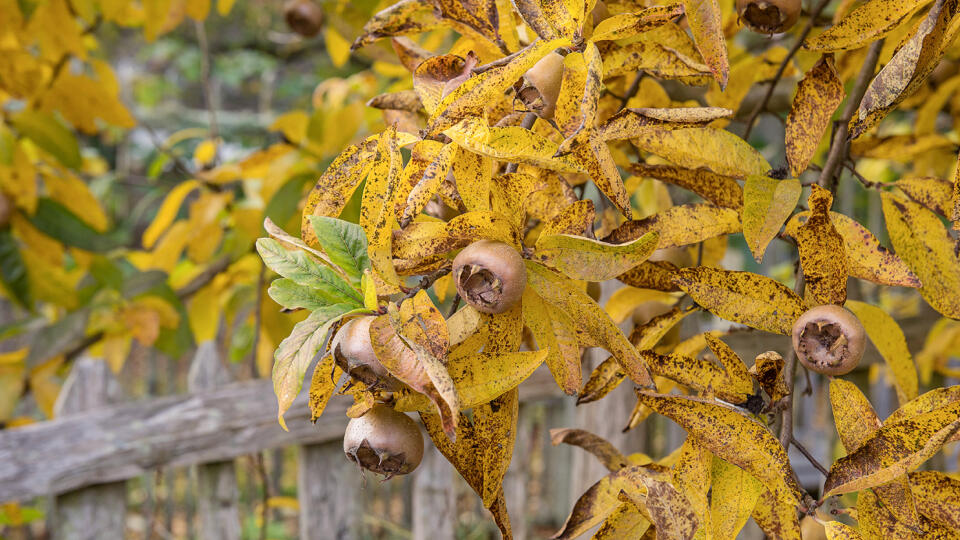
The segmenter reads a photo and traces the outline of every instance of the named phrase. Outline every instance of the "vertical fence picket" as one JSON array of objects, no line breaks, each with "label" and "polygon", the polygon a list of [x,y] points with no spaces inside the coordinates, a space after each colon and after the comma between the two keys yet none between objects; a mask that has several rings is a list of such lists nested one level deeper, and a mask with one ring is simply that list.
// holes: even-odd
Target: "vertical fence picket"
[{"label": "vertical fence picket", "polygon": [[[52,538],[59,540],[93,540],[107,538],[121,538],[125,537],[126,505],[126,482],[116,482],[91,486],[58,495],[54,499],[47,519]],[[121,392],[118,383],[104,360],[82,357],[76,361],[61,391],[54,408],[55,417],[67,417],[102,407],[119,400]]]},{"label": "vertical fence picket", "polygon": [[[298,489],[300,520],[300,540],[317,540],[333,538],[348,540],[358,538],[359,525],[362,514],[358,501],[361,484],[361,472],[345,458],[342,441],[336,440],[327,443],[301,446],[299,454]],[[369,477],[368,482],[377,480]]]},{"label": "vertical fence picket", "polygon": [[433,445],[428,443],[425,448],[423,461],[413,474],[412,517],[412,540],[423,540],[453,538],[456,524],[456,505],[453,468]]},{"label": "vertical fence picket", "polygon": [[[196,467],[197,490],[196,501],[199,530],[199,537],[205,540],[233,540],[241,538],[241,528],[238,499],[239,499],[235,464],[233,460],[203,464]],[[230,374],[222,362],[215,341],[208,341],[199,345],[192,362],[188,376],[188,387],[191,392],[198,393],[215,388],[229,382]]]}]

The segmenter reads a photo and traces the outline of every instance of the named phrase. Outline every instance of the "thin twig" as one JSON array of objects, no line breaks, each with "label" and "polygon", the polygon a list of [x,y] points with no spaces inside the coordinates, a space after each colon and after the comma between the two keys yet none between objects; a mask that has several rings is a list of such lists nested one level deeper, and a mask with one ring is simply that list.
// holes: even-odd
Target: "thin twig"
[{"label": "thin twig", "polygon": [[645,73],[644,71],[639,71],[622,97],[620,97],[620,109],[624,108],[628,103],[636,94],[639,88]]},{"label": "thin twig", "polygon": [[265,283],[266,265],[261,261],[258,275],[254,319],[254,331],[252,343],[251,360],[251,373],[253,378],[258,378],[260,375],[257,360],[257,353],[260,340],[260,334],[262,323],[263,291]]},{"label": "thin twig", "polygon": [[461,300],[461,296],[457,293],[454,298],[450,309],[447,317],[448,319],[454,315],[457,311],[460,305]]},{"label": "thin twig", "polygon": [[268,504],[270,496],[270,487],[268,481],[264,459],[264,455],[262,451],[255,455],[255,465],[259,479],[262,485],[261,502],[261,525],[259,533],[260,540],[267,540],[269,517]]},{"label": "thin twig", "polygon": [[[788,352],[785,362],[784,375],[785,381],[789,391],[785,398],[786,402],[781,413],[781,423],[779,437],[782,446],[788,450],[793,434],[793,422],[794,384],[797,362],[797,358],[792,346]],[[805,282],[802,269],[798,269],[797,276],[797,281],[794,290],[801,298],[805,290]]]},{"label": "thin twig", "polygon": [[451,266],[446,266],[428,275],[423,276],[417,286],[414,287],[407,292],[401,301],[403,301],[414,297],[419,291],[428,289],[439,279],[451,272]]},{"label": "thin twig", "polygon": [[209,115],[210,123],[210,138],[215,140],[218,136],[218,125],[216,112],[212,97],[211,74],[210,51],[204,21],[196,20],[195,25],[199,46],[201,50],[201,80],[203,88],[205,100]]},{"label": "thin twig", "polygon": [[883,40],[879,40],[871,45],[846,104],[841,118],[837,121],[829,153],[818,180],[819,185],[834,192],[836,188],[835,176],[841,165],[846,162],[849,149],[849,124],[850,120],[859,107],[868,86],[874,75],[874,71],[883,45]]},{"label": "thin twig", "polygon": [[795,437],[791,436],[790,443],[799,450],[814,467],[826,477],[829,473],[827,469],[821,464],[815,458]]},{"label": "thin twig", "polygon": [[821,0],[812,13],[808,22],[792,47],[782,61],[775,75],[768,85],[767,90],[763,98],[757,103],[746,122],[746,128],[743,137],[744,140],[748,139],[759,115],[765,110],[782,76],[793,57],[799,50],[802,46],[806,38],[815,26],[817,18],[822,11],[831,0]]},{"label": "thin twig", "polygon": [[848,161],[844,163],[844,168],[846,168],[865,188],[870,189],[882,190],[884,184],[880,182],[871,181],[863,176],[862,174],[857,171],[854,165]]}]

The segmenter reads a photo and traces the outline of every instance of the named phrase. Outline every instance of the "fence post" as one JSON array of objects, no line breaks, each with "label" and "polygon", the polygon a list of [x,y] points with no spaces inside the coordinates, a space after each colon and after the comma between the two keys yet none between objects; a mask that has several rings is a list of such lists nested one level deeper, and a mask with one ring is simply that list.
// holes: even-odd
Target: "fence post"
[{"label": "fence post", "polygon": [[[358,504],[362,476],[358,466],[349,462],[344,454],[342,440],[326,443],[300,446],[299,452],[298,491],[301,540],[317,540],[335,538],[339,540],[352,540],[359,537],[359,527],[362,510]],[[379,477],[367,472],[367,481],[379,481]]]},{"label": "fence post", "polygon": [[[48,528],[55,540],[93,540],[105,538],[123,538],[125,534],[126,510],[126,482],[117,482],[86,487],[54,497],[49,515]],[[105,361],[88,357],[81,357],[76,362],[67,378],[54,406],[54,417],[65,417],[82,413],[119,401],[121,394],[120,386]]]},{"label": "fence post", "polygon": [[433,445],[428,441],[425,448],[424,459],[413,475],[412,518],[412,526],[413,540],[421,540],[454,538],[456,517],[456,503],[453,468]]},{"label": "fence post", "polygon": [[[202,464],[196,467],[197,489],[197,515],[199,523],[199,537],[205,540],[233,540],[241,538],[241,526],[238,507],[238,491],[234,460]],[[191,394],[213,389],[229,382],[231,378],[228,370],[222,363],[216,342],[212,340],[199,345],[188,372],[188,388]]]}]

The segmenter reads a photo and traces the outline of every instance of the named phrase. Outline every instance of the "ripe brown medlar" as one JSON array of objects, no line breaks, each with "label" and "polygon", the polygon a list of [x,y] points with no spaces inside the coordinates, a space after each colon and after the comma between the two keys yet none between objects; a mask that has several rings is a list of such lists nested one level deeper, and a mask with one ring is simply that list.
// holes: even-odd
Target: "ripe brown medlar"
[{"label": "ripe brown medlar", "polygon": [[310,0],[289,0],[284,6],[284,18],[289,28],[296,33],[304,37],[311,38],[317,35],[322,28],[323,18],[323,11],[317,4]]},{"label": "ripe brown medlar", "polygon": [[537,113],[541,118],[551,119],[554,114],[561,86],[563,70],[564,57],[556,52],[550,52],[540,60],[523,75],[525,83],[518,96],[530,110]]},{"label": "ripe brown medlar", "polygon": [[736,7],[741,21],[749,28],[755,32],[765,34],[781,33],[790,29],[798,20],[801,10],[801,0],[737,0]]},{"label": "ripe brown medlar", "polygon": [[375,317],[367,316],[349,320],[337,333],[330,347],[336,363],[349,375],[370,387],[379,387],[394,388],[395,380],[379,361],[374,351],[370,336],[370,326]]},{"label": "ripe brown medlar", "polygon": [[856,367],[864,351],[865,345],[865,331],[863,326],[854,314],[842,307],[834,305],[822,305],[811,309],[802,314],[794,324],[792,332],[793,346],[799,360],[808,368],[819,373],[833,376],[846,374]]},{"label": "ripe brown medlar", "polygon": [[494,314],[505,312],[519,301],[526,286],[526,269],[520,253],[512,247],[504,243],[486,240],[481,240],[467,246],[454,259],[452,272],[457,291],[465,302],[482,312]]},{"label": "ripe brown medlar", "polygon": [[421,461],[424,449],[423,437],[416,423],[408,416],[384,405],[376,404],[361,417],[351,419],[347,426],[344,437],[344,451],[348,459],[373,472],[390,477],[409,473],[415,469]]}]

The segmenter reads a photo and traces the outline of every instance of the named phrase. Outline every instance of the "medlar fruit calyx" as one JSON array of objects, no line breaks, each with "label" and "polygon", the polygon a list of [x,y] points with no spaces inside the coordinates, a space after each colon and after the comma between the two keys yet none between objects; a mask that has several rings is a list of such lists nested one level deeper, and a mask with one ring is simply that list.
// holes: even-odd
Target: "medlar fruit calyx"
[{"label": "medlar fruit calyx", "polygon": [[519,301],[526,285],[526,269],[520,253],[512,247],[504,243],[486,240],[482,240],[465,247],[453,260],[453,278],[458,292],[464,301],[481,312],[495,314],[505,312]]},{"label": "medlar fruit calyx", "polygon": [[362,417],[350,419],[344,437],[344,451],[348,459],[373,472],[389,477],[410,473],[419,465],[423,456],[424,446],[423,437],[416,423],[408,416],[384,405],[376,404]]},{"label": "medlar fruit calyx", "polygon": [[799,317],[793,327],[792,335],[793,345],[798,358],[808,368],[819,373],[833,376],[846,374],[856,367],[864,351],[865,345],[865,329],[854,314],[842,307],[834,305],[822,305],[809,310]]}]

